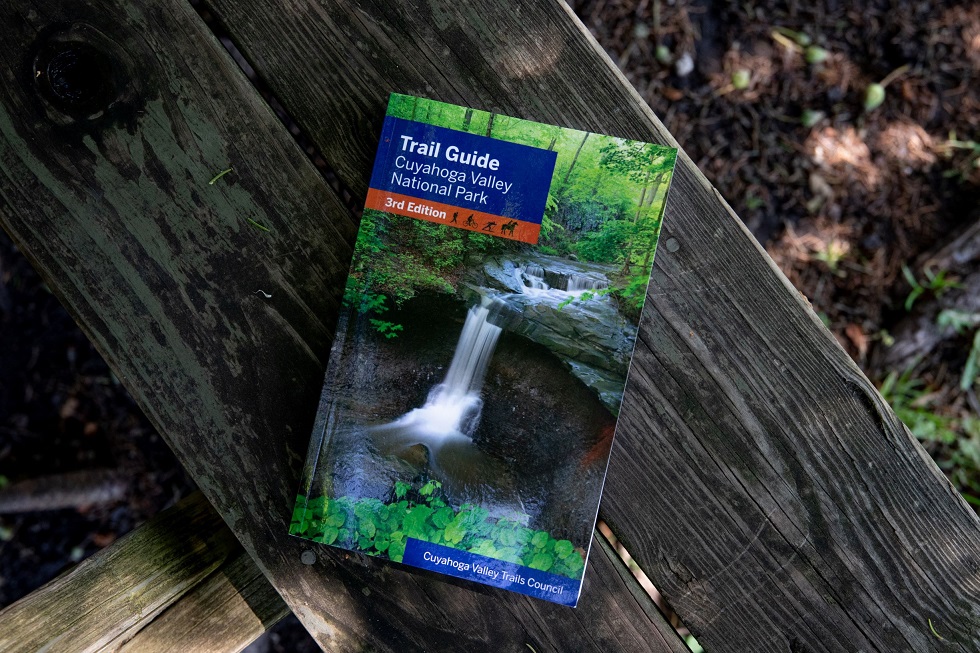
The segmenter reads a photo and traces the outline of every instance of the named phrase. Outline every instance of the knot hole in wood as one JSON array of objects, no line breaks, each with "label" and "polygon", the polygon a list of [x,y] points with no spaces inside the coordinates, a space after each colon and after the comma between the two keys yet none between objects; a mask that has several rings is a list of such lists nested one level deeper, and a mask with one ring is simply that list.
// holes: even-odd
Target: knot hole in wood
[{"label": "knot hole in wood", "polygon": [[35,80],[39,92],[57,109],[67,114],[79,117],[91,117],[107,109],[119,95],[114,78],[114,65],[109,55],[88,43],[55,41],[43,44],[35,61]]},{"label": "knot hole in wood", "polygon": [[58,125],[85,125],[89,129],[103,123],[102,118],[127,120],[134,112],[141,100],[141,90],[150,75],[127,52],[128,47],[137,45],[124,32],[115,34],[123,39],[125,46],[95,26],[85,23],[76,23],[66,27],[53,27],[43,31],[33,45],[30,62],[33,85],[48,118]]}]

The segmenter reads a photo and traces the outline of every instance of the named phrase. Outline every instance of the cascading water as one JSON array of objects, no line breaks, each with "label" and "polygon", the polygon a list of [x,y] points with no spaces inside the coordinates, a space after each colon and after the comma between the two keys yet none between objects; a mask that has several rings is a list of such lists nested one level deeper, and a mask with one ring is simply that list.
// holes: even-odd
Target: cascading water
[{"label": "cascading water", "polygon": [[608,287],[608,281],[605,281],[581,275],[572,275],[568,277],[567,286],[567,291],[571,293],[589,291],[603,289]]},{"label": "cascading water", "polygon": [[535,290],[546,290],[550,288],[544,280],[544,269],[537,264],[529,263],[523,268],[518,268],[518,279],[522,284]]},{"label": "cascading water", "polygon": [[545,280],[545,271],[539,264],[529,263],[522,267],[515,267],[514,275],[526,295],[550,296],[560,300],[572,295],[576,296],[588,291],[593,291],[608,288],[610,282],[602,275],[595,275],[589,276],[581,274],[565,272],[557,272],[551,276],[556,285],[549,285]]},{"label": "cascading water", "polygon": [[377,446],[386,454],[403,455],[416,444],[424,445],[429,451],[431,465],[449,486],[459,483],[466,485],[485,481],[493,474],[499,474],[500,463],[477,448],[471,439],[478,426],[483,401],[480,395],[486,370],[502,329],[488,321],[497,309],[488,298],[483,304],[469,309],[453,358],[444,380],[431,389],[424,406],[412,410],[393,422],[371,429]]}]

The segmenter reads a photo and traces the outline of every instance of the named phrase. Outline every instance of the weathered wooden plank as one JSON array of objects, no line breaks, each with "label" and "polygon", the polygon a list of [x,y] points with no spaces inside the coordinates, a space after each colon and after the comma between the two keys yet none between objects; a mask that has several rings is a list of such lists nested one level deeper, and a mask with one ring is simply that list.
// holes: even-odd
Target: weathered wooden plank
[{"label": "weathered wooden plank", "polygon": [[[682,156],[675,176],[651,296],[603,506],[604,516],[702,642],[710,651],[860,650],[976,650],[980,645],[980,534],[977,517],[958,496],[809,309],[687,157]],[[287,11],[266,0],[207,0],[243,51],[355,193],[364,193],[375,139],[385,96],[393,89],[572,127],[667,143],[674,141],[564,5],[547,0],[527,3],[471,2],[293,2]]]},{"label": "weathered wooden plank", "polygon": [[237,552],[241,553],[241,547],[202,494],[196,493],[58,578],[0,612],[0,650],[11,653],[43,650],[73,652],[110,650],[145,626],[157,615],[203,581]]},{"label": "weathered wooden plank", "polygon": [[[289,609],[246,552],[240,547],[236,554],[206,579],[120,646],[112,648],[123,653],[237,653],[290,613]],[[220,528],[226,528],[215,513]]]},{"label": "weathered wooden plank", "polygon": [[[582,601],[603,608],[577,612],[493,589],[453,583],[332,550],[318,550],[312,566],[300,563],[305,543],[285,535],[320,388],[330,328],[344,280],[354,221],[188,5],[174,0],[148,4],[106,0],[72,3],[20,0],[0,7],[0,33],[6,46],[0,56],[0,158],[0,220],[82,325],[250,553],[324,647],[336,650],[459,650],[517,650],[546,641],[563,650],[597,650],[622,635],[633,650],[676,650],[676,638],[660,616],[639,602],[607,556],[596,555]],[[647,638],[630,635],[623,623],[636,624],[637,633],[661,633]],[[209,184],[216,173],[229,167],[235,170]]]}]

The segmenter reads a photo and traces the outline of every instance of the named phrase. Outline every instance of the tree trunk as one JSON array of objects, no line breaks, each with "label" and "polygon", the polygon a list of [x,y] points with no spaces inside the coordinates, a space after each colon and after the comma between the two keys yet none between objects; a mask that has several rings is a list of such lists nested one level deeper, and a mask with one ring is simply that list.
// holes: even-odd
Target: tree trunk
[{"label": "tree trunk", "polygon": [[631,260],[636,234],[635,232],[646,196],[649,185],[650,177],[650,172],[648,169],[645,176],[641,194],[633,222],[634,231],[631,235],[626,247],[626,252],[625,259],[621,274],[628,275],[631,270]]},{"label": "tree trunk", "polygon": [[571,174],[576,164],[580,154],[590,134],[587,132],[581,142],[577,149],[572,161],[562,183],[562,189],[566,186],[569,180]]},{"label": "tree trunk", "polygon": [[637,210],[635,214],[633,222],[634,226],[638,223],[638,220],[643,207],[649,185],[650,173],[648,169],[644,181],[640,199],[638,203]]},{"label": "tree trunk", "polygon": [[473,108],[467,108],[464,114],[464,118],[462,128],[463,131],[468,132],[471,124],[473,113]]},{"label": "tree trunk", "polygon": [[491,113],[488,122],[486,132],[486,136],[489,137],[491,136],[495,115],[494,113]]},{"label": "tree trunk", "polygon": [[647,205],[652,206],[659,192],[661,186],[665,176],[665,172],[660,172],[654,182],[654,190],[649,196]]}]

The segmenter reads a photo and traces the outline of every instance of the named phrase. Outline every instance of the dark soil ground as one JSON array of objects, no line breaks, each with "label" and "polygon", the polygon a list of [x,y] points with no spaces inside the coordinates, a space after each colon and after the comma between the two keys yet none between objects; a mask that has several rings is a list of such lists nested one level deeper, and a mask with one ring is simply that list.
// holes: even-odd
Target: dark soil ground
[{"label": "dark soil ground", "polygon": [[[912,287],[902,276],[903,263],[921,280],[923,272],[916,264],[980,217],[980,5],[970,2],[868,2],[858,9],[838,0],[814,4],[773,0],[747,2],[586,0],[574,4],[579,15],[684,147],[869,376],[879,384],[892,370],[869,364],[907,313],[903,305]],[[0,484],[81,470],[91,471],[86,487],[76,487],[72,508],[23,514],[0,514],[0,607],[9,604],[118,538],[193,489],[193,484],[91,345],[6,236],[0,233]],[[918,384],[910,400],[956,437],[923,442],[964,490],[980,476],[980,433],[969,430],[978,404],[975,391],[958,388],[970,346],[964,335],[918,363],[910,375]],[[258,645],[257,651],[315,650],[294,621]],[[862,106],[869,83],[886,81],[884,103],[869,112]],[[822,63],[807,63],[806,39],[827,53]]]}]

